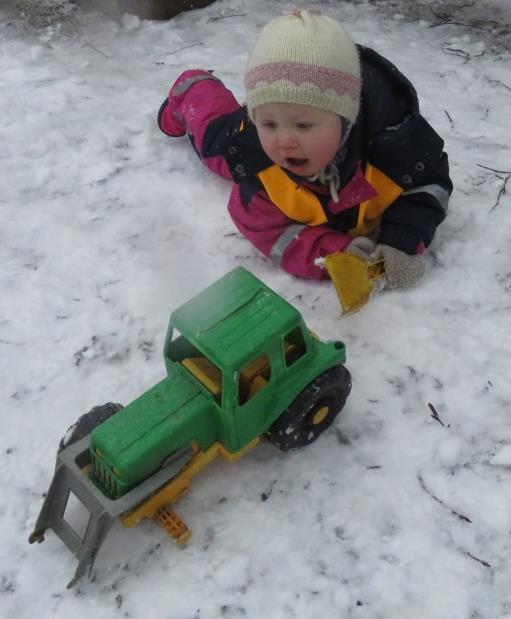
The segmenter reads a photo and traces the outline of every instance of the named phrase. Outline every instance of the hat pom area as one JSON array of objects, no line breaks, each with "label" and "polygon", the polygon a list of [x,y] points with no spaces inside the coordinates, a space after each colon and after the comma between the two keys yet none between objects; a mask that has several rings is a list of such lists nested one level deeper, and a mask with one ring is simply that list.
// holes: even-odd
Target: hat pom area
[{"label": "hat pom area", "polygon": [[252,119],[255,108],[266,103],[294,103],[311,106],[343,116],[352,123],[356,121],[360,103],[361,82],[359,57],[355,44],[341,24],[330,17],[305,10],[275,18],[263,28],[249,58],[245,79],[248,112]]}]

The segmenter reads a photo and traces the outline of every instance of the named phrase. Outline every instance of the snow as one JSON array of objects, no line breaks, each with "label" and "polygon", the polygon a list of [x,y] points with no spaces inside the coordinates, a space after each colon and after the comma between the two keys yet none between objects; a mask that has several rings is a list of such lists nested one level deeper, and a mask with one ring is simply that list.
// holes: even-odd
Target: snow
[{"label": "snow", "polygon": [[[271,618],[349,617],[369,619],[503,619],[511,616],[511,382],[511,274],[509,260],[511,246],[509,114],[511,67],[509,50],[491,47],[480,30],[451,25],[433,28],[427,20],[409,22],[402,3],[322,2],[323,11],[344,20],[355,39],[387,55],[417,86],[424,114],[446,141],[455,188],[448,215],[429,252],[429,271],[421,284],[411,291],[383,291],[358,313],[341,318],[332,285],[295,280],[266,261],[236,232],[225,210],[230,185],[202,168],[186,139],[171,140],[159,132],[154,118],[170,84],[184,67],[212,68],[242,100],[242,73],[247,54],[260,26],[290,4],[264,0],[223,0],[159,24],[124,15],[118,21],[74,10],[59,0],[67,19],[26,28],[9,19],[0,19],[1,241],[1,392],[0,615],[9,619],[42,616],[168,618],[266,617]],[[27,545],[51,477],[58,440],[79,415],[102,401],[128,402],[165,376],[161,350],[170,311],[238,264],[245,266],[294,304],[320,338],[345,340],[354,388],[337,423],[312,446],[287,456],[265,442],[236,464],[215,463],[202,472],[176,510],[195,533],[186,548],[178,550],[156,525],[145,522],[130,530],[115,525],[97,559],[94,581],[65,590],[77,562],[51,531],[43,545]],[[480,3],[481,17],[507,7],[505,2]]]}]

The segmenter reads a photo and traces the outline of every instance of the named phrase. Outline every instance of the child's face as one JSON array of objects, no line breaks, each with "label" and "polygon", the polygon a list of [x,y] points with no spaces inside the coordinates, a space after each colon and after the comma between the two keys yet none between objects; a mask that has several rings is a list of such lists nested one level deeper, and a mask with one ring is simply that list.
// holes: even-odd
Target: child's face
[{"label": "child's face", "polygon": [[265,152],[274,163],[300,176],[308,177],[315,174],[331,162],[340,147],[342,131],[341,119],[338,115],[309,106],[291,103],[269,103],[256,107],[254,114],[254,119],[260,141]]}]

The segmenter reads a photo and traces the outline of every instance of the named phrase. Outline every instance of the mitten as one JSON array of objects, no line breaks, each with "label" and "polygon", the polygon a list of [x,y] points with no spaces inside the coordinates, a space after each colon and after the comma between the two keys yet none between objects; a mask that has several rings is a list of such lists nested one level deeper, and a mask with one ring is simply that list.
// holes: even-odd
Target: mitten
[{"label": "mitten", "polygon": [[416,284],[419,279],[424,275],[426,268],[426,260],[424,255],[409,255],[390,246],[378,244],[369,259],[373,261],[384,258],[384,267],[386,287],[395,288],[409,288]]},{"label": "mitten", "polygon": [[376,248],[376,243],[371,240],[370,238],[362,236],[358,236],[353,239],[345,251],[362,259],[368,261],[373,260],[372,255]]}]

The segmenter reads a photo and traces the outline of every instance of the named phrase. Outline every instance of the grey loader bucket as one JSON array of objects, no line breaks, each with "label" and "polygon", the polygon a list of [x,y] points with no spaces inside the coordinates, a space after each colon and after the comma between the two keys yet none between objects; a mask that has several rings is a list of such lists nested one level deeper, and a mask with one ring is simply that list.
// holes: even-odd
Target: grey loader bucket
[{"label": "grey loader bucket", "polygon": [[[87,468],[90,464],[90,436],[86,436],[58,453],[54,475],[33,532],[28,539],[30,543],[43,542],[45,538],[44,534],[47,529],[52,529],[79,561],[74,576],[66,587],[71,588],[86,572],[90,576],[98,552],[115,519],[122,514],[129,511],[141,503],[179,472],[192,455],[192,447],[185,447],[166,460],[164,467],[117,500],[113,500],[104,495],[87,474]],[[87,510],[89,516],[84,535],[80,536],[66,520],[64,516],[71,494],[75,495]]]}]

